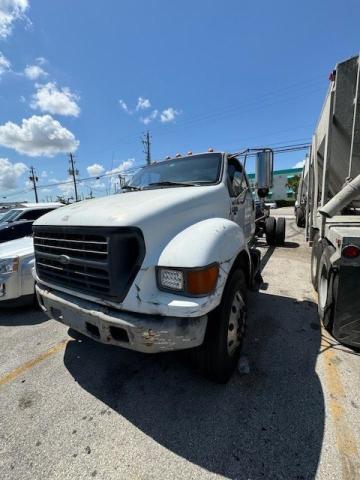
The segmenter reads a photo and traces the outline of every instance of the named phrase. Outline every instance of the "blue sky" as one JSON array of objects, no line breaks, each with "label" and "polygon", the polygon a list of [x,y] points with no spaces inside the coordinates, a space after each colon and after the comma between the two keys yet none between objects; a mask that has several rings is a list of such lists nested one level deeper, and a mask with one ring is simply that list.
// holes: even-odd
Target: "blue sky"
[{"label": "blue sky", "polygon": [[[306,142],[310,140],[327,88],[329,72],[337,62],[357,53],[360,49],[360,1],[344,0],[340,6],[336,0],[270,1],[227,0],[222,2],[209,0],[140,1],[132,0],[93,2],[82,0],[0,0],[0,195],[9,199],[34,199],[27,180],[27,166],[34,165],[41,185],[67,180],[68,151],[74,151],[81,178],[131,167],[144,162],[140,136],[148,128],[152,136],[152,155],[155,160],[179,152],[204,151],[210,146],[220,150],[236,150],[243,147],[281,145]],[[275,169],[292,167],[304,158],[304,152],[276,156]],[[86,195],[92,187],[95,195],[104,194],[109,185],[108,178],[84,183],[80,190]],[[57,188],[40,189],[41,199],[61,193],[72,195],[71,184]]]}]

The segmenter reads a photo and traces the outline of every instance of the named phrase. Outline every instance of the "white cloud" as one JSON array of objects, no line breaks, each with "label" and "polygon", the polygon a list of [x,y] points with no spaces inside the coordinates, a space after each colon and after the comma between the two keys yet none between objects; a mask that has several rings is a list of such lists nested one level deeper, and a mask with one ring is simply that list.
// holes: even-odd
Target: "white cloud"
[{"label": "white cloud", "polygon": [[26,172],[28,168],[24,163],[11,163],[8,159],[4,158],[0,158],[0,190],[5,191],[15,189],[17,186],[17,182],[18,178]]},{"label": "white cloud", "polygon": [[300,161],[295,164],[293,168],[303,168],[304,165],[306,160],[304,159]]},{"label": "white cloud", "polygon": [[67,198],[68,197],[73,197],[75,198],[74,186],[72,177],[68,177],[67,179],[60,181],[63,182],[67,182],[60,185],[57,185],[58,190]]},{"label": "white cloud", "polygon": [[125,161],[124,161],[114,168],[113,169],[106,172],[108,174],[113,174],[113,176],[110,176],[109,179],[110,187],[110,191],[116,191],[120,189],[120,185],[119,174],[124,173],[128,170],[134,166],[135,160],[133,159],[129,159]]},{"label": "white cloud", "polygon": [[50,82],[44,85],[37,85],[37,92],[32,96],[31,108],[54,114],[73,116],[77,117],[80,113],[80,109],[77,103],[79,97],[72,93],[69,88],[65,87],[58,90],[56,83]]},{"label": "white cloud", "polygon": [[94,164],[87,167],[87,171],[90,177],[91,176],[98,176],[102,174],[105,170],[103,166],[99,164],[95,163]]},{"label": "white cloud", "polygon": [[40,176],[42,177],[40,178],[47,178],[48,176],[48,175],[47,171],[43,170],[45,171],[42,171]]},{"label": "white cloud", "polygon": [[180,112],[171,107],[168,108],[163,110],[160,115],[160,119],[162,123],[166,123],[174,121],[175,117],[180,114]]},{"label": "white cloud", "polygon": [[40,56],[35,59],[35,60],[38,65],[43,65],[48,62],[46,60],[44,57]]},{"label": "white cloud", "polygon": [[145,117],[140,117],[140,121],[146,125],[147,125],[153,121],[154,120],[155,120],[158,114],[158,110],[153,110],[153,112],[149,115]]},{"label": "white cloud", "polygon": [[13,25],[14,22],[19,19],[26,19],[25,12],[28,8],[29,4],[28,0],[0,0],[0,37],[5,38],[11,34]]},{"label": "white cloud", "polygon": [[59,153],[66,153],[77,150],[79,142],[72,133],[49,115],[39,116],[34,115],[27,119],[23,119],[20,126],[12,122],[8,122],[0,126],[0,145],[16,150],[19,153],[34,157],[37,156],[47,156],[51,157]]},{"label": "white cloud", "polygon": [[119,166],[114,168],[113,169],[106,172],[108,174],[115,174],[123,172],[129,169],[134,166],[135,160],[133,159],[129,159],[119,164]]},{"label": "white cloud", "polygon": [[10,71],[11,68],[11,64],[9,60],[0,52],[0,76],[5,73]]},{"label": "white cloud", "polygon": [[151,107],[151,105],[150,100],[142,97],[138,97],[138,100],[136,108],[137,111],[146,109]]},{"label": "white cloud", "polygon": [[36,80],[41,77],[47,76],[48,74],[43,69],[43,68],[38,65],[27,65],[24,71],[25,76],[31,80]]},{"label": "white cloud", "polygon": [[119,103],[122,109],[127,113],[132,114],[132,111],[129,109],[127,104],[121,99],[119,99]]}]

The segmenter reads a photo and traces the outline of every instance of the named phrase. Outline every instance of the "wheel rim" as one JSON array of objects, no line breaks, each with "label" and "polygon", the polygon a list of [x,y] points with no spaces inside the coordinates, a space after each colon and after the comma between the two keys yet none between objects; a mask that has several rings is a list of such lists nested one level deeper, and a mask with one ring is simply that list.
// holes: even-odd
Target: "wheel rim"
[{"label": "wheel rim", "polygon": [[324,309],[326,305],[328,292],[328,280],[326,276],[324,274],[324,269],[321,273],[319,288],[319,303],[321,308]]},{"label": "wheel rim", "polygon": [[229,356],[232,356],[240,344],[243,336],[245,325],[245,319],[246,313],[245,304],[242,298],[240,291],[236,291],[231,305],[228,326],[227,347]]}]

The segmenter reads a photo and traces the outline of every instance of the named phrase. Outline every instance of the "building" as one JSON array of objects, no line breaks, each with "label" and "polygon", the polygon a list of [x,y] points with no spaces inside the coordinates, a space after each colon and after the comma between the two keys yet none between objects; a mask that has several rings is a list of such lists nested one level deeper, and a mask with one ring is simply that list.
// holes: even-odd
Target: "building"
[{"label": "building", "polygon": [[[287,186],[289,180],[297,175],[300,176],[303,168],[292,168],[290,169],[286,169],[274,171],[273,178],[273,186],[265,200],[270,201],[295,201],[295,195],[294,191]],[[253,173],[248,175],[251,187],[254,187],[255,178],[255,174]]]}]

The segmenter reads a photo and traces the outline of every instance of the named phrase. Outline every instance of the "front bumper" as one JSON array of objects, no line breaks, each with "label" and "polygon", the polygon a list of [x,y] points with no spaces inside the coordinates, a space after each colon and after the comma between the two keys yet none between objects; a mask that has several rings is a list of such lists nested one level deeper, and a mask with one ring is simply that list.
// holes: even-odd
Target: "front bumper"
[{"label": "front bumper", "polygon": [[15,300],[21,296],[21,279],[17,271],[12,273],[0,274],[0,302],[6,302],[9,300]]},{"label": "front bumper", "polygon": [[203,344],[207,323],[207,315],[199,317],[172,317],[138,314],[120,311],[57,291],[48,289],[40,284],[36,284],[36,291],[41,308],[50,317],[102,343],[120,346],[145,353],[154,353],[193,348]]}]

